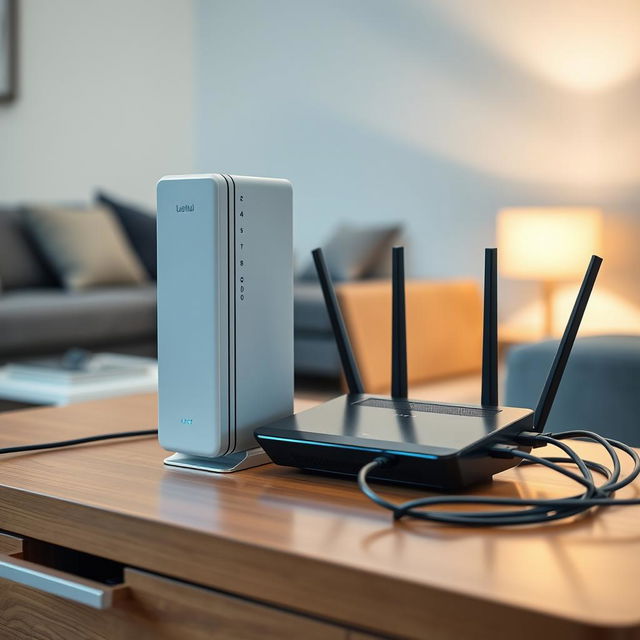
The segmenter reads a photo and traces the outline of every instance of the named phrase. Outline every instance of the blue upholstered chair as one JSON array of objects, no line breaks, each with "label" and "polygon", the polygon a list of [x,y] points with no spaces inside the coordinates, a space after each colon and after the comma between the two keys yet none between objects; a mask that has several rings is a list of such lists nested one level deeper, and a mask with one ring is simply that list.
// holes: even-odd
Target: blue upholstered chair
[{"label": "blue upholstered chair", "polygon": [[[605,436],[621,440],[635,446],[640,446],[640,336],[596,336],[581,338],[576,341],[545,430],[563,430],[573,428],[582,428],[595,431]],[[508,353],[505,404],[512,406],[535,408],[558,345],[557,339],[515,347]]]}]

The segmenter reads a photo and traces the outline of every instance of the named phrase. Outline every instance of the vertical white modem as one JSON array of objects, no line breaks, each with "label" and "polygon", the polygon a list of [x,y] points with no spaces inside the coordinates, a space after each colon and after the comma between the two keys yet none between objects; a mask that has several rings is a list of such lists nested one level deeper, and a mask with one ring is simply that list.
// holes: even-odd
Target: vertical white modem
[{"label": "vertical white modem", "polygon": [[176,453],[165,460],[165,464],[227,473],[270,461],[254,439],[253,430],[261,424],[293,413],[293,318],[292,187],[287,180],[213,174],[166,176],[157,185],[159,417],[159,440],[162,447]]}]

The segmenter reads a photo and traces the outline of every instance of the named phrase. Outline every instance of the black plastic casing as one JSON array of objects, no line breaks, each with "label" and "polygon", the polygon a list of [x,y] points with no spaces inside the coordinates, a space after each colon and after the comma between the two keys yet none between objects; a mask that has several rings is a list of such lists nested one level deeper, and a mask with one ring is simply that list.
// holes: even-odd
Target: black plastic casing
[{"label": "black plastic casing", "polygon": [[454,492],[474,484],[490,481],[493,475],[519,464],[520,459],[515,457],[495,457],[489,452],[492,447],[499,444],[515,445],[523,451],[530,451],[529,447],[516,445],[515,437],[522,432],[533,430],[533,410],[509,407],[491,407],[416,401],[364,394],[344,395],[308,410],[259,427],[255,431],[255,437],[274,463],[318,472],[356,476],[361,468],[377,456],[384,455],[390,458],[391,463],[372,472],[370,478]]}]

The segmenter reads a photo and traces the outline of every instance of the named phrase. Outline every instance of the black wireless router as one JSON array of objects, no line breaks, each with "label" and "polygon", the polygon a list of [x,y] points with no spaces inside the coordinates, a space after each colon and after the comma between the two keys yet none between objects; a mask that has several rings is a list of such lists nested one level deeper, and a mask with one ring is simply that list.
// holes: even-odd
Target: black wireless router
[{"label": "black wireless router", "polygon": [[407,362],[403,248],[397,246],[393,251],[392,299],[392,382],[391,397],[370,395],[365,393],[335,292],[321,249],[313,250],[313,256],[336,341],[349,393],[316,407],[257,428],[254,436],[274,463],[319,472],[356,476],[361,468],[379,455],[384,455],[391,463],[376,469],[369,478],[456,492],[465,486],[490,480],[493,475],[518,464],[521,460],[509,455],[500,457],[498,445],[506,445],[528,452],[531,448],[517,443],[515,438],[525,432],[542,432],[551,408],[602,260],[593,255],[535,412],[529,409],[498,406],[497,317],[497,249],[485,249],[484,303],[481,406],[407,400]]}]

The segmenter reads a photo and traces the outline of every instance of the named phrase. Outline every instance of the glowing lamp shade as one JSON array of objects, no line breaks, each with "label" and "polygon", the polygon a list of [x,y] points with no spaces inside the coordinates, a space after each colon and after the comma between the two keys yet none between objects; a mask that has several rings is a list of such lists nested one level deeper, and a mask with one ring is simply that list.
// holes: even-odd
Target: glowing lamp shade
[{"label": "glowing lamp shade", "polygon": [[505,276],[513,278],[552,282],[582,278],[591,255],[600,251],[602,220],[601,212],[594,208],[570,207],[505,208],[498,213],[497,227],[497,236],[500,255],[499,265],[501,273]]},{"label": "glowing lamp shade", "polygon": [[500,257],[498,262],[501,273],[506,277],[541,281],[544,313],[543,328],[545,336],[552,336],[554,324],[553,311],[554,286],[558,281],[578,279],[583,276],[591,255],[600,251],[602,221],[601,212],[596,208],[573,207],[540,207],[536,208],[510,208],[499,211],[497,223],[497,235]]}]

